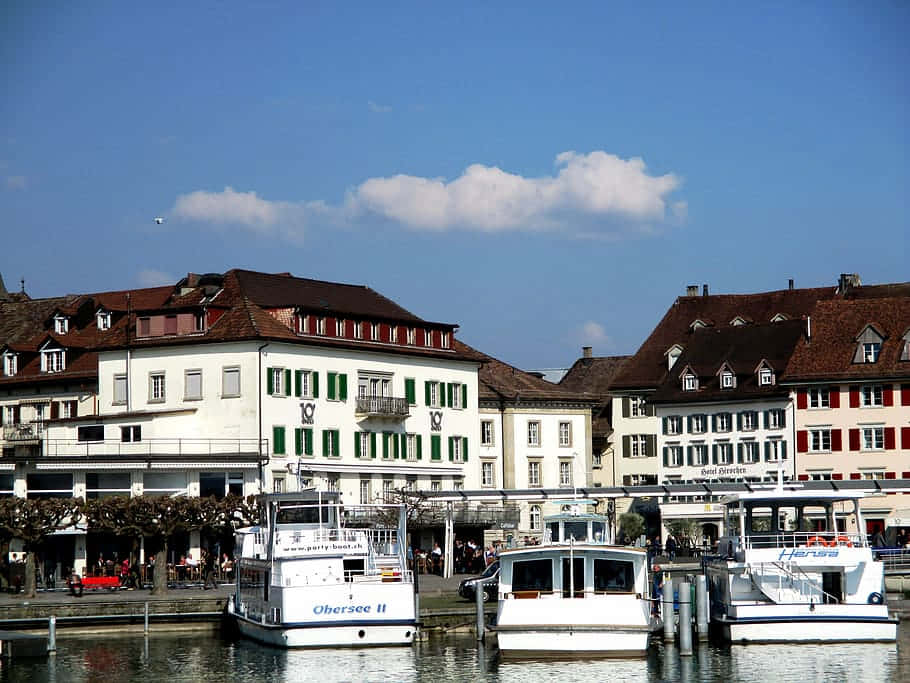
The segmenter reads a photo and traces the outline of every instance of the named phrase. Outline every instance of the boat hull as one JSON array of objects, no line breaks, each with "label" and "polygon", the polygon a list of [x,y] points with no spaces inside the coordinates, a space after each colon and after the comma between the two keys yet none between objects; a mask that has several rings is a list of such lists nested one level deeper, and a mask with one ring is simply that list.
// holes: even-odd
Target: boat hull
[{"label": "boat hull", "polygon": [[575,625],[555,626],[496,628],[499,649],[504,657],[547,656],[558,657],[573,656],[624,657],[644,657],[648,647],[649,630],[637,627],[627,628],[606,625],[601,627],[594,625],[582,627]]},{"label": "boat hull", "polygon": [[743,620],[721,618],[714,621],[720,628],[725,639],[732,642],[774,643],[795,642],[835,643],[840,642],[895,642],[897,635],[897,620],[889,618],[877,619],[852,619],[846,616],[841,618],[821,616],[817,618],[795,617],[763,619],[758,617]]},{"label": "boat hull", "polygon": [[284,648],[359,647],[408,646],[413,643],[416,630],[416,622],[408,621],[388,623],[378,622],[339,624],[262,624],[235,614],[236,622],[241,635],[264,644]]}]

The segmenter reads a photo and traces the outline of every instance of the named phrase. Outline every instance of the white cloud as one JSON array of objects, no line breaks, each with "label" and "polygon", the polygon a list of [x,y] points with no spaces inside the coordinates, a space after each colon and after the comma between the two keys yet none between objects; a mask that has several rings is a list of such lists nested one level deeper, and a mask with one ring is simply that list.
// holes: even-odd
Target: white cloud
[{"label": "white cloud", "polygon": [[280,221],[289,218],[288,214],[295,213],[295,205],[287,202],[266,200],[257,196],[256,192],[238,192],[226,186],[223,192],[211,192],[200,190],[178,196],[172,211],[173,215],[181,218],[221,224],[240,224],[263,232]]},{"label": "white cloud", "polygon": [[605,346],[611,344],[611,339],[607,334],[603,326],[593,321],[586,321],[579,327],[578,334],[579,341],[584,345],[588,346],[603,345]]},{"label": "white cloud", "polygon": [[27,180],[25,176],[19,175],[11,175],[5,177],[5,185],[8,190],[24,190],[27,186]]},{"label": "white cloud", "polygon": [[140,286],[145,287],[156,287],[175,283],[180,279],[170,274],[162,271],[152,269],[144,269],[138,272],[137,280]]},{"label": "white cloud", "polygon": [[388,113],[392,111],[392,106],[379,104],[371,100],[368,103],[368,107],[372,112],[377,113]]},{"label": "white cloud", "polygon": [[557,175],[529,178],[477,163],[469,166],[460,177],[447,182],[443,179],[403,175],[368,179],[349,193],[348,202],[352,208],[386,217],[415,229],[442,230],[461,228],[489,231],[568,228],[580,219],[608,219],[636,223],[658,222],[677,215],[678,210],[668,197],[682,183],[676,175],[650,176],[641,158],[625,160],[602,151],[587,153],[564,152],[556,157]]}]

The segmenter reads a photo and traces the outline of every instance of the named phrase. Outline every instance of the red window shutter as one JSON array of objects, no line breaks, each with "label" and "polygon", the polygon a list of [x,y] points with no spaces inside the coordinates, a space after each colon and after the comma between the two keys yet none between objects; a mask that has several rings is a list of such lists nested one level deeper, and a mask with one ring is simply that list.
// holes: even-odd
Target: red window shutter
[{"label": "red window shutter", "polygon": [[860,433],[859,429],[853,428],[855,429],[849,429],[848,432],[849,449],[852,451],[860,451]]},{"label": "red window shutter", "polygon": [[906,449],[910,449],[910,427],[901,427],[901,448]]},{"label": "red window shutter", "polygon": [[910,472],[902,472],[901,477],[904,479],[910,479]]},{"label": "red window shutter", "polygon": [[799,474],[798,476],[798,480],[801,481],[808,481],[809,479],[809,475],[807,474]]},{"label": "red window shutter", "polygon": [[910,384],[902,384],[900,389],[901,393],[901,405],[906,406],[910,405]]},{"label": "red window shutter", "polygon": [[840,429],[831,429],[831,441],[832,451],[842,451],[842,435]]},{"label": "red window shutter", "polygon": [[885,435],[885,450],[894,450],[896,447],[896,435],[894,427],[886,427],[884,437]]},{"label": "red window shutter", "polygon": [[797,389],[797,409],[806,409],[808,406],[808,398],[806,389]]},{"label": "red window shutter", "polygon": [[896,472],[892,472],[888,471],[889,472],[885,472],[885,479],[896,479]]},{"label": "red window shutter", "polygon": [[808,451],[808,432],[805,430],[797,430],[797,451],[800,453],[804,453]]},{"label": "red window shutter", "polygon": [[832,479],[835,480],[843,480],[843,474],[841,473],[833,473],[832,475]]},{"label": "red window shutter", "polygon": [[829,394],[829,404],[832,409],[840,407],[840,388],[841,387],[837,386],[830,389]]},{"label": "red window shutter", "polygon": [[51,402],[50,407],[50,415],[51,419],[57,419],[59,416],[59,410],[60,404],[57,402]]},{"label": "red window shutter", "polygon": [[862,475],[860,474],[862,473],[850,473],[850,479],[853,480],[860,480]]},{"label": "red window shutter", "polygon": [[859,387],[855,385],[851,385],[849,388],[849,405],[851,408],[855,408],[859,407],[860,403],[860,394]]},{"label": "red window shutter", "polygon": [[889,384],[884,386],[883,391],[883,405],[887,407],[893,406],[894,401],[893,392],[893,386]]}]

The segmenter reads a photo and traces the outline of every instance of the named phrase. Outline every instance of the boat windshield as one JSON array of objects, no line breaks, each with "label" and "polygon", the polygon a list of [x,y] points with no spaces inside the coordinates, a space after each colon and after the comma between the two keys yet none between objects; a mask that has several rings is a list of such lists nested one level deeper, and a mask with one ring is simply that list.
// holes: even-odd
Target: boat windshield
[{"label": "boat windshield", "polygon": [[514,561],[512,568],[512,592],[529,591],[553,591],[553,578],[552,561],[548,559]]},{"label": "boat windshield", "polygon": [[307,505],[292,505],[279,507],[277,514],[277,523],[282,524],[329,524],[334,524],[335,514],[335,509],[329,506]]},{"label": "boat windshield", "polygon": [[632,562],[609,559],[594,559],[593,563],[594,581],[594,591],[599,592],[634,592],[634,574]]}]

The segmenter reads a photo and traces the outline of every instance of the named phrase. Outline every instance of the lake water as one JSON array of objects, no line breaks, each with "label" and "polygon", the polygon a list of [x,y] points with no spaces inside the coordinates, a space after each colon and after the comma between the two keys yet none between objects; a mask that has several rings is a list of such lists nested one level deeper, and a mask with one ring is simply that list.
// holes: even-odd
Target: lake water
[{"label": "lake water", "polygon": [[363,650],[276,650],[245,641],[227,641],[214,635],[191,632],[154,635],[146,639],[140,634],[78,636],[58,634],[58,655],[47,659],[3,661],[0,665],[0,681],[168,681],[311,681],[322,683],[337,681],[464,681],[538,682],[547,680],[570,681],[774,681],[854,681],[885,682],[910,680],[910,622],[899,627],[899,639],[897,644],[813,645],[701,645],[692,657],[680,657],[676,648],[655,641],[646,658],[638,660],[501,661],[493,648],[479,649],[471,636],[441,635],[407,648],[387,648]]}]

